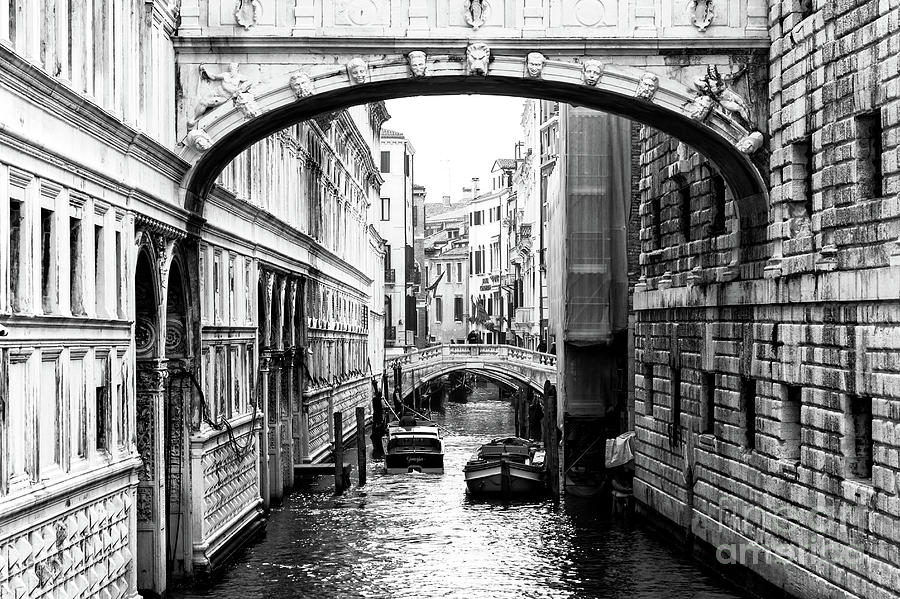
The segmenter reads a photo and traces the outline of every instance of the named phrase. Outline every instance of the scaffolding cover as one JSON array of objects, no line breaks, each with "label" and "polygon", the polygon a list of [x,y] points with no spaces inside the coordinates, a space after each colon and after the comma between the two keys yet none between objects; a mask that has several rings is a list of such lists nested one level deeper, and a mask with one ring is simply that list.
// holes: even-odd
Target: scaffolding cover
[{"label": "scaffolding cover", "polygon": [[627,328],[627,285],[626,222],[631,196],[631,123],[626,119],[583,108],[569,107],[566,125],[566,161],[565,178],[567,239],[566,248],[566,294],[565,327],[567,341],[577,344],[609,343],[616,332]]}]

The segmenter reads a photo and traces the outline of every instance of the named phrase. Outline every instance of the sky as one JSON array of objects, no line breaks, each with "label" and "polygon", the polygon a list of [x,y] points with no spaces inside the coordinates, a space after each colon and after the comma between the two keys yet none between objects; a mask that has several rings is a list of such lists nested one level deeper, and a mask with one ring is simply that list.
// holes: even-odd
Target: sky
[{"label": "sky", "polygon": [[491,190],[491,168],[496,158],[514,158],[514,146],[522,137],[520,122],[524,102],[522,98],[476,95],[457,95],[402,98],[385,102],[391,117],[383,127],[406,134],[415,149],[415,183],[426,186],[427,202],[440,202],[443,195],[449,194],[454,202],[461,197],[461,187],[471,185],[471,177],[479,177],[482,192]]}]

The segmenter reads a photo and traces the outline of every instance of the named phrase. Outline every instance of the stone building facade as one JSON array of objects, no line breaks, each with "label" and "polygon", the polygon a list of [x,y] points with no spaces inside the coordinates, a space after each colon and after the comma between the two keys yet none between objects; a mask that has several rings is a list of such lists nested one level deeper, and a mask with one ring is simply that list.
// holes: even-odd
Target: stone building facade
[{"label": "stone building facade", "polygon": [[729,81],[749,97],[769,98],[768,115],[747,115],[765,135],[769,152],[758,150],[753,158],[769,176],[771,192],[769,214],[740,215],[719,172],[690,148],[643,128],[641,277],[633,297],[636,311],[636,497],[647,510],[661,514],[736,578],[749,571],[794,596],[808,598],[897,597],[900,590],[900,383],[900,323],[900,244],[898,138],[900,94],[898,60],[900,7],[895,2],[770,2],[769,19],[772,44],[767,63]]},{"label": "stone building facade", "polygon": [[[386,113],[380,104],[362,105],[287,129],[250,147],[224,168],[201,216],[186,209],[180,189],[189,165],[178,157],[175,135],[176,61],[172,39],[177,21],[170,3],[120,0],[56,13],[53,3],[20,2],[12,13],[0,7],[0,104],[5,108],[0,143],[0,325],[0,497],[0,597],[128,597],[161,595],[175,578],[215,567],[260,526],[264,509],[292,487],[293,464],[324,457],[333,441],[330,413],[370,404],[369,374],[380,375],[382,341],[370,323],[383,321],[379,281],[383,243],[367,222],[366,207],[378,198],[381,178],[372,157]],[[218,76],[226,67],[207,66],[207,72]]]}]

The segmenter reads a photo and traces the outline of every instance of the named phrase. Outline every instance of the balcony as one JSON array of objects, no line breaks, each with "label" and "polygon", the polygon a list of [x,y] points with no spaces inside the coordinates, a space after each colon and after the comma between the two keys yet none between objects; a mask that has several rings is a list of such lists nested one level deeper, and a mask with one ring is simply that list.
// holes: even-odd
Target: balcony
[{"label": "balcony", "polygon": [[526,332],[530,330],[534,323],[534,307],[521,307],[516,309],[513,324],[513,328],[520,332]]},{"label": "balcony", "polygon": [[395,283],[396,279],[396,273],[395,269],[385,269],[384,273],[384,277],[385,283],[389,283],[391,284]]}]

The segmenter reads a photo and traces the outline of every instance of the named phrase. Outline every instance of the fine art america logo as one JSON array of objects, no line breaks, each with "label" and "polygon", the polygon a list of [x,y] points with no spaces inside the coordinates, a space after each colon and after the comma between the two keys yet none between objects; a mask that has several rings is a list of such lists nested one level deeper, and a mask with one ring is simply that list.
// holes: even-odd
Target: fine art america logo
[{"label": "fine art america logo", "polygon": [[858,504],[840,500],[826,512],[824,508],[792,506],[769,512],[757,506],[750,506],[724,498],[719,505],[716,521],[740,534],[749,531],[766,530],[765,541],[755,541],[743,536],[731,543],[721,543],[716,548],[716,559],[720,564],[751,566],[761,563],[769,565],[784,560],[803,565],[811,565],[810,562],[824,560],[850,568],[865,567],[865,549],[854,542],[858,537],[862,537],[872,507],[866,503]]}]

